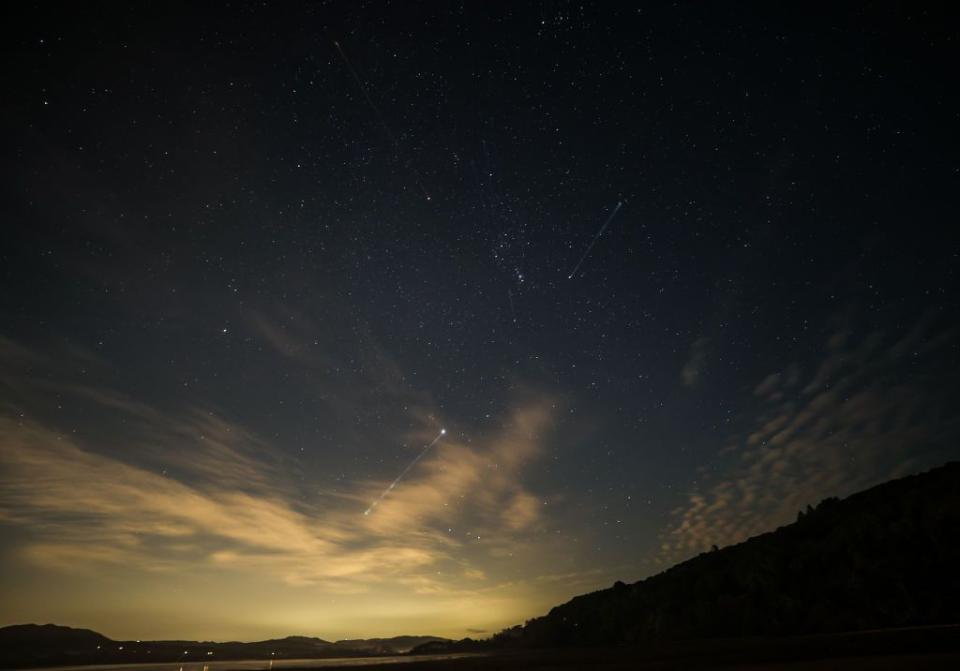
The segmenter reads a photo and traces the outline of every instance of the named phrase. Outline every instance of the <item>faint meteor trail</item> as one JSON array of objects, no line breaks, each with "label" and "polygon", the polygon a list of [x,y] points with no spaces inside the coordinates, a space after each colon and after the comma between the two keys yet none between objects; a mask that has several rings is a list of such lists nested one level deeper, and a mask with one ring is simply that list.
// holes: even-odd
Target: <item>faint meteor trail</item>
[{"label": "faint meteor trail", "polygon": [[419,461],[446,433],[446,429],[442,428],[435,438],[415,457],[397,477],[363,513],[367,517],[379,504],[400,482],[405,476]]},{"label": "faint meteor trail", "polygon": [[[388,136],[393,146],[395,156],[398,160],[400,156],[400,145],[396,137],[390,128],[379,108],[374,102],[359,75],[347,57],[339,42],[335,38],[332,42],[352,77],[361,91],[367,103],[374,113],[377,119]],[[406,167],[410,169],[414,176],[418,186],[428,201],[433,199],[425,187],[419,171],[407,161]]]},{"label": "faint meteor trail", "polygon": [[597,233],[593,237],[586,250],[582,256],[568,276],[568,279],[573,279],[581,265],[587,257],[595,244],[621,208],[623,201],[618,201],[616,206]]}]

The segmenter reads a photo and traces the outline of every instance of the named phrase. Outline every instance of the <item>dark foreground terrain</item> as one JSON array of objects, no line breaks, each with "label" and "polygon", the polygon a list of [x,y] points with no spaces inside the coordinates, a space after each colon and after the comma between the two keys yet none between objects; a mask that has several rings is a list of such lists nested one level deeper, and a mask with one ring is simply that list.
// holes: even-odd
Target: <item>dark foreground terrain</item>
[{"label": "dark foreground terrain", "polygon": [[[841,500],[828,499],[799,513],[796,522],[730,547],[702,554],[660,574],[630,585],[619,583],[610,588],[575,598],[515,631],[500,635],[533,648],[641,645],[653,641],[795,636],[956,624],[960,621],[960,463],[954,462],[924,473],[888,482]],[[438,642],[424,648],[443,648]]]},{"label": "dark foreground terrain", "polygon": [[[521,669],[539,671],[585,669],[659,671],[694,669],[734,669],[807,671],[835,669],[872,670],[914,669],[919,670],[960,669],[960,626],[945,626],[786,638],[752,639],[725,639],[675,642],[634,648],[576,648],[504,652],[475,657],[437,661],[412,661],[402,665],[403,671],[512,671]],[[363,667],[365,671],[397,670],[397,664],[373,664]]]}]

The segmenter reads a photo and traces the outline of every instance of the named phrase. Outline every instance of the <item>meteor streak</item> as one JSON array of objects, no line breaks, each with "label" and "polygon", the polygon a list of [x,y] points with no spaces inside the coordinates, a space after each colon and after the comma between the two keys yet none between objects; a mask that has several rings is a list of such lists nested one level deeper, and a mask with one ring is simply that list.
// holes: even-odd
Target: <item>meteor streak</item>
[{"label": "meteor streak", "polygon": [[510,309],[512,316],[512,321],[516,324],[517,320],[513,299],[512,292],[509,288],[507,291]]},{"label": "meteor streak", "polygon": [[367,517],[379,504],[400,482],[406,475],[419,461],[446,433],[446,429],[442,428],[435,438],[415,457],[397,477],[363,513]]},{"label": "meteor streak", "polygon": [[582,263],[586,259],[596,242],[619,211],[622,205],[622,201],[618,201],[617,205],[599,230],[594,236],[583,255],[568,276],[568,279],[573,279]]},{"label": "meteor streak", "polygon": [[[362,93],[368,105],[372,110],[391,142],[396,159],[400,161],[400,143],[388,124],[380,110],[373,100],[358,73],[351,63],[337,40],[332,40],[334,46],[346,67]],[[408,161],[405,166],[411,170],[417,184],[427,201],[433,200],[431,194],[427,191],[419,171]]]}]

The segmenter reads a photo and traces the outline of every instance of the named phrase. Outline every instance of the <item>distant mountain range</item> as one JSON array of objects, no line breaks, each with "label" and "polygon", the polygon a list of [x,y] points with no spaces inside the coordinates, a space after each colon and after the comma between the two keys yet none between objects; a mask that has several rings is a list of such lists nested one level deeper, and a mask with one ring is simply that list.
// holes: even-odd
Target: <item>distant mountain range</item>
[{"label": "distant mountain range", "polygon": [[619,582],[610,588],[577,597],[542,616],[483,641],[431,642],[417,648],[417,653],[526,647],[535,648],[637,645],[684,639],[790,636],[960,623],[960,463],[953,462],[925,473],[885,483],[842,500],[832,498],[799,512],[796,522],[730,547],[702,554],[653,577],[629,585]]},{"label": "distant mountain range", "polygon": [[420,645],[431,643],[445,643],[449,640],[433,636],[401,636],[390,638],[359,639],[331,642],[318,638],[297,636],[254,642],[143,641],[115,641],[89,629],[78,629],[50,624],[43,625],[25,624],[0,628],[0,668],[18,668],[34,666],[195,661],[214,661],[248,659],[278,659],[348,657],[403,654]]}]

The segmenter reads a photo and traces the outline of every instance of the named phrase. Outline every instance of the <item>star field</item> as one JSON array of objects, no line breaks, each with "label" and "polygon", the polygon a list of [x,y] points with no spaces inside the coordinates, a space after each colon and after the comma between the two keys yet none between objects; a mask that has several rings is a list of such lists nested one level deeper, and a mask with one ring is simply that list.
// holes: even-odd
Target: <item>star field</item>
[{"label": "star field", "polygon": [[299,633],[326,637],[490,631],[521,622],[578,593],[650,575],[715,544],[723,546],[791,521],[805,505],[956,458],[958,237],[952,219],[958,185],[955,38],[938,12],[894,5],[841,5],[821,12],[753,5],[315,3],[197,6],[143,3],[111,8],[21,6],[7,28],[0,277],[0,529],[4,623],[31,619],[90,627],[116,637],[252,638]]}]

